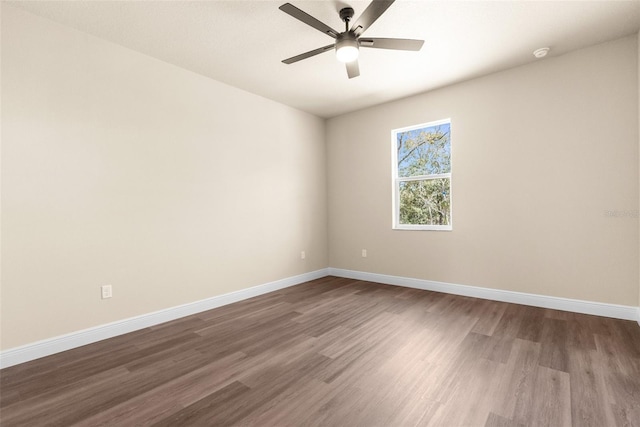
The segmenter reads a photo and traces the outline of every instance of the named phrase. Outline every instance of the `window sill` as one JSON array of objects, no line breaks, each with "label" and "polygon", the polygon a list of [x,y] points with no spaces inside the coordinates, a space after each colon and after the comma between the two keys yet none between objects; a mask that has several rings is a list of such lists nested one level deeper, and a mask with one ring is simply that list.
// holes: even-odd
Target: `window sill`
[{"label": "window sill", "polygon": [[453,231],[451,225],[395,225],[392,230],[404,230],[425,231]]}]

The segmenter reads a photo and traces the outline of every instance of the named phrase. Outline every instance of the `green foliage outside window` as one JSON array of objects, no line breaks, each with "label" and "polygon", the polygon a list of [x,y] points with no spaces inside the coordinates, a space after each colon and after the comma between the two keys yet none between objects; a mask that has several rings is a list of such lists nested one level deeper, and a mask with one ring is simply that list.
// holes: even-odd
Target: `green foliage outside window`
[{"label": "green foliage outside window", "polygon": [[448,179],[438,179],[419,181],[408,181],[400,183],[400,224],[427,225],[450,225],[450,180]]},{"label": "green foliage outside window", "polygon": [[451,193],[450,189],[451,171],[451,156],[450,123],[446,122],[417,129],[413,129],[396,133],[397,151],[397,190],[399,194],[399,225],[431,225],[446,226],[451,224]]}]

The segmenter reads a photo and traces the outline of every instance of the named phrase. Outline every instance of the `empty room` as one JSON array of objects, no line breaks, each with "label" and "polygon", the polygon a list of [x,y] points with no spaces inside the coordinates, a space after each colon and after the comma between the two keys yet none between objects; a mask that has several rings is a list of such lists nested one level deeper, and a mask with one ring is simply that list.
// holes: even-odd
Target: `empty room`
[{"label": "empty room", "polygon": [[1,1],[0,426],[640,426],[640,1],[390,1],[370,0],[140,1]]}]

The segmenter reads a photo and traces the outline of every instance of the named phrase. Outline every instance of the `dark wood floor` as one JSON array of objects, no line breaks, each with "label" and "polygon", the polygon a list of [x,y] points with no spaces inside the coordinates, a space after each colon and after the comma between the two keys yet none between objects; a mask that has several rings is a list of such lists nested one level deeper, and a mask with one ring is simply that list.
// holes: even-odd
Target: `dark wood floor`
[{"label": "dark wood floor", "polygon": [[4,426],[73,425],[86,426],[189,425],[298,426],[307,425],[352,426],[640,426],[640,328],[637,323],[350,280],[328,277],[0,371],[0,423]]}]

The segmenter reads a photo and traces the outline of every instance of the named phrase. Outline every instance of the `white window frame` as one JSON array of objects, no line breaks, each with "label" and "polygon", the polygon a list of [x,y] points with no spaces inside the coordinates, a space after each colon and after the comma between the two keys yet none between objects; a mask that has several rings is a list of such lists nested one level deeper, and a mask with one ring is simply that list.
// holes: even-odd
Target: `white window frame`
[{"label": "white window frame", "polygon": [[[397,150],[397,137],[398,133],[446,124],[451,125],[451,118],[425,123],[391,130],[392,190],[392,229],[403,230],[453,231],[453,185],[452,180],[453,164],[452,160],[453,156],[453,147],[451,147],[451,170],[449,173],[403,177],[398,177]],[[450,194],[450,221],[449,225],[433,225],[399,224],[400,216],[400,192],[399,190],[401,182],[416,181],[422,181],[440,178],[449,178]]]}]

